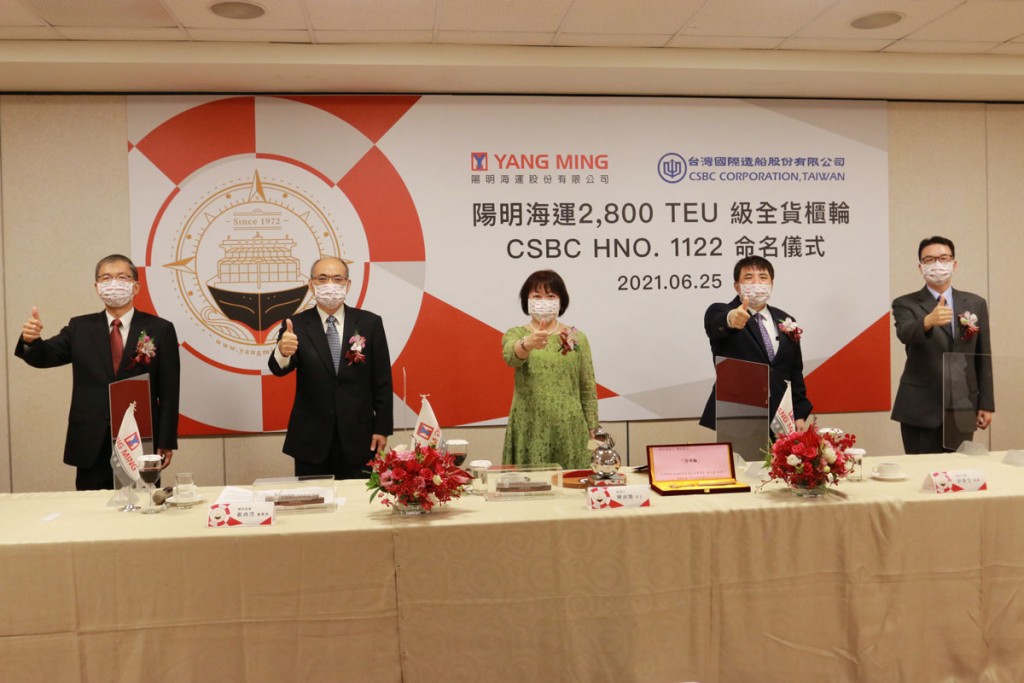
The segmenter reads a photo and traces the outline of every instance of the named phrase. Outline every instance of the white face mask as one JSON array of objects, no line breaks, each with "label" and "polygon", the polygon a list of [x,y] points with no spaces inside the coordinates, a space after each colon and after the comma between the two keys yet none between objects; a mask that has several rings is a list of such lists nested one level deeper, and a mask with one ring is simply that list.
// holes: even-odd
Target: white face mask
[{"label": "white face mask", "polygon": [[134,281],[122,281],[113,279],[106,282],[97,283],[97,291],[104,304],[112,308],[119,308],[127,305],[132,301],[134,294]]},{"label": "white face mask", "polygon": [[314,295],[318,304],[322,308],[329,310],[333,310],[339,307],[344,303],[348,288],[344,285],[329,283],[328,284],[314,285]]},{"label": "white face mask", "polygon": [[558,315],[560,306],[560,299],[528,299],[528,309],[529,313],[532,317],[540,322],[547,322],[553,319]]},{"label": "white face mask", "polygon": [[758,310],[764,306],[769,300],[773,285],[761,283],[745,283],[740,285],[740,296],[741,300],[746,299],[750,308]]},{"label": "white face mask", "polygon": [[927,282],[933,285],[943,285],[949,280],[953,272],[954,264],[953,260],[947,263],[936,261],[936,262],[921,265],[921,271]]}]

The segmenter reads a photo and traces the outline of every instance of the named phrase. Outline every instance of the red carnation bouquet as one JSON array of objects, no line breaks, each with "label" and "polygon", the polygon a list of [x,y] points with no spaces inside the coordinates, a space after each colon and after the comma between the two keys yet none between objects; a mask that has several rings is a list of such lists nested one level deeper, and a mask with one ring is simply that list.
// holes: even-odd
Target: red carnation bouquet
[{"label": "red carnation bouquet", "polygon": [[471,483],[471,477],[463,470],[455,466],[453,456],[435,449],[417,444],[414,450],[409,450],[402,446],[379,452],[368,464],[372,472],[366,488],[371,491],[371,501],[380,493],[384,494],[381,501],[385,505],[421,506],[426,511],[461,496],[464,485]]},{"label": "red carnation bouquet", "polygon": [[769,478],[783,480],[792,486],[804,488],[816,488],[830,483],[837,484],[839,479],[846,477],[852,469],[853,462],[846,452],[855,442],[855,435],[840,435],[830,432],[820,432],[814,425],[805,431],[791,433],[779,437],[765,454],[765,465],[769,470]]}]

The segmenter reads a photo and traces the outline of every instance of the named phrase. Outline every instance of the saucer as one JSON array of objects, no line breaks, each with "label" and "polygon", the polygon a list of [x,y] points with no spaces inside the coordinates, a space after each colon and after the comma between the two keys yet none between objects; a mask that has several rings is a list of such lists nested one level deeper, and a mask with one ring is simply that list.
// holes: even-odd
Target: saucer
[{"label": "saucer", "polygon": [[900,473],[902,474],[887,476],[879,474],[872,474],[870,478],[882,481],[901,481],[906,480],[907,476],[905,473]]},{"label": "saucer", "polygon": [[189,507],[205,502],[205,498],[201,495],[198,495],[194,497],[191,503],[186,504],[182,505],[177,501],[175,496],[172,495],[165,499],[166,503],[177,506]]}]

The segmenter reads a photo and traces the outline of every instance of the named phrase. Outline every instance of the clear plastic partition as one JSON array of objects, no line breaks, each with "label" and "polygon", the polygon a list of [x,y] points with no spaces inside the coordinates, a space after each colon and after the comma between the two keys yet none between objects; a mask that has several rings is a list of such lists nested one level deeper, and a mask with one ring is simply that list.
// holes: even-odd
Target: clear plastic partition
[{"label": "clear plastic partition", "polygon": [[730,442],[734,452],[748,462],[762,460],[761,449],[770,443],[769,414],[769,366],[765,364],[716,356],[716,437],[719,442]]},{"label": "clear plastic partition", "polygon": [[[1024,357],[978,354],[946,353],[943,357],[943,444],[945,448],[970,453],[1024,449],[1024,361]],[[977,429],[979,398],[993,391],[996,408],[992,423],[987,430]]]}]

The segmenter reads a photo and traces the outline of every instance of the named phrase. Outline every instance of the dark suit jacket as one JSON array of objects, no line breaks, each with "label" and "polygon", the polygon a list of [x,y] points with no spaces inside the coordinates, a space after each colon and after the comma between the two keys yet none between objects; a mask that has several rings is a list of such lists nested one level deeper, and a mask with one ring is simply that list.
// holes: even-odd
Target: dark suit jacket
[{"label": "dark suit jacket", "polygon": [[[323,463],[328,456],[334,431],[338,431],[344,460],[350,464],[363,464],[371,459],[370,445],[373,434],[391,435],[393,427],[393,397],[390,355],[381,318],[373,313],[345,306],[340,369],[335,372],[324,328],[316,306],[292,317],[293,330],[298,338],[298,348],[286,368],[281,368],[272,352],[269,361],[270,370],[279,377],[297,370],[296,393],[284,446],[287,455],[306,462]],[[356,332],[367,339],[363,352],[366,362],[349,365],[344,356],[350,349],[350,339]]]},{"label": "dark suit jacket", "polygon": [[[905,346],[907,357],[891,415],[892,419],[908,425],[924,428],[937,428],[943,424],[943,355],[947,352],[979,355],[950,357],[950,393],[946,398],[947,407],[957,410],[957,425],[962,433],[975,431],[974,421],[978,410],[994,411],[994,401],[989,320],[986,301],[978,295],[953,289],[953,307],[958,332],[955,336],[948,326],[924,331],[923,319],[938,303],[926,286],[919,291],[894,299],[892,306],[897,337]],[[979,332],[969,339],[964,340],[958,318],[966,311],[977,315]]]},{"label": "dark suit jacket", "polygon": [[[705,330],[710,342],[713,357],[724,357],[769,364],[769,421],[774,415],[785,393],[787,380],[791,382],[794,413],[794,419],[806,419],[812,411],[812,403],[807,399],[803,371],[802,354],[800,344],[778,330],[778,323],[790,316],[780,309],[768,305],[768,311],[774,322],[774,333],[779,336],[779,347],[774,359],[770,362],[756,322],[752,318],[742,330],[736,330],[729,327],[726,319],[728,312],[741,304],[737,296],[730,303],[714,303],[707,309],[704,322]],[[701,426],[715,429],[715,391],[714,386],[700,421]]]},{"label": "dark suit jacket", "polygon": [[[109,411],[109,383],[149,372],[150,378],[154,448],[177,449],[177,441],[180,368],[178,342],[175,329],[171,322],[135,309],[120,366],[115,373],[111,356],[108,325],[105,312],[73,317],[57,336],[25,344],[19,334],[15,354],[33,367],[44,368],[72,364],[73,386],[64,454],[65,464],[83,467],[91,467],[104,446],[111,447],[111,417]],[[132,358],[140,335],[144,331],[154,340],[157,352],[149,364],[135,363]]]}]

